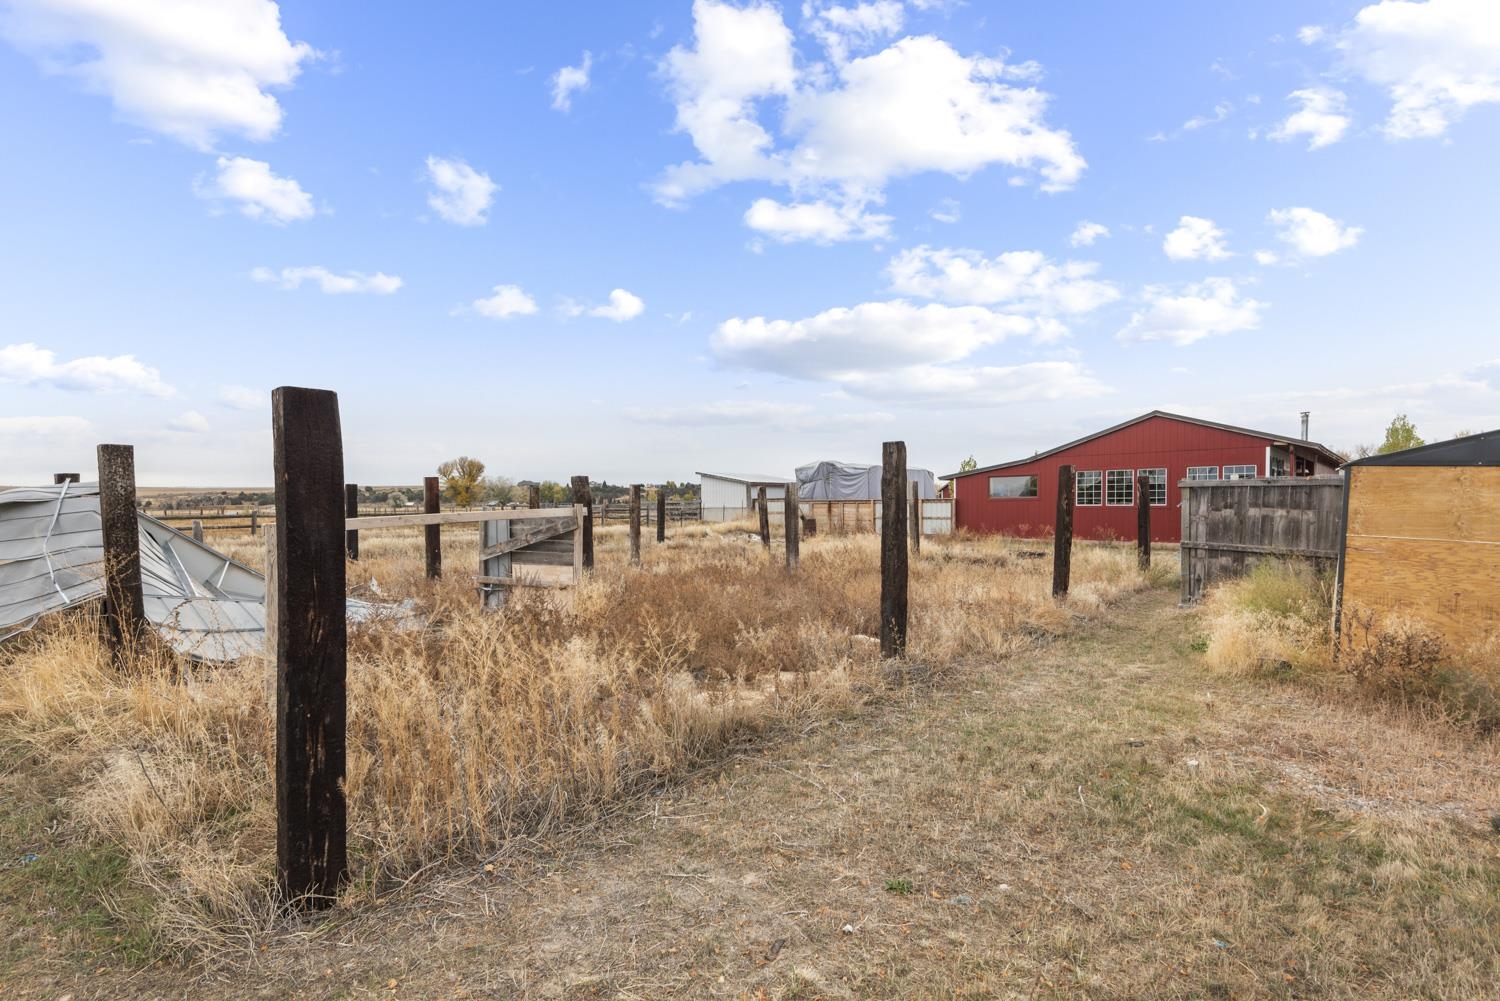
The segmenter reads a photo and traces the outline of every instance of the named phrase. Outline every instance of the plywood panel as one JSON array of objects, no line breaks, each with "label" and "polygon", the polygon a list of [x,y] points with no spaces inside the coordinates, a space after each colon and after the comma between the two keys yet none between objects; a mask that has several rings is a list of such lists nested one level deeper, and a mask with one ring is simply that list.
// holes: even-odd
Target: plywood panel
[{"label": "plywood panel", "polygon": [[1458,649],[1500,630],[1500,545],[1482,545],[1469,542],[1374,538],[1349,536],[1345,555],[1343,592],[1344,624],[1348,626],[1348,611],[1358,606],[1380,613],[1401,613],[1425,620]]},{"label": "plywood panel", "polygon": [[1355,466],[1350,469],[1352,476],[1349,509],[1349,529],[1350,535],[1500,542],[1500,467],[1399,467]]}]

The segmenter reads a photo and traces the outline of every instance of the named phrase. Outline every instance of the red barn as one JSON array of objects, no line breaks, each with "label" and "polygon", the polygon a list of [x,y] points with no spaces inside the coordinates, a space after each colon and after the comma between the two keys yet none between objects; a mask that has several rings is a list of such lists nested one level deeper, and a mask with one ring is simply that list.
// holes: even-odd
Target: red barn
[{"label": "red barn", "polygon": [[1151,412],[1024,459],[949,474],[955,489],[957,526],[973,531],[1024,536],[1050,535],[1056,516],[1059,466],[1070,464],[1075,468],[1075,536],[1093,539],[1130,539],[1136,536],[1135,484],[1137,475],[1150,475],[1152,540],[1180,542],[1181,479],[1228,479],[1333,473],[1344,459],[1316,442],[1157,411]]}]

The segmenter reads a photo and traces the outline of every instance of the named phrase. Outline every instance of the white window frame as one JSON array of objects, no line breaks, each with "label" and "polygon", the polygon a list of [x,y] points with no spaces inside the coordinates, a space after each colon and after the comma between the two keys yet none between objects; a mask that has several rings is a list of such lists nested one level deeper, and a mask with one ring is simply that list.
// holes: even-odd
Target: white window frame
[{"label": "white window frame", "polygon": [[[1256,478],[1258,474],[1258,467],[1253,464],[1233,464],[1223,466],[1224,480],[1250,478]],[[1243,472],[1241,472],[1248,469],[1248,475]]]},{"label": "white window frame", "polygon": [[[1078,472],[1075,481],[1075,506],[1090,507],[1103,506],[1104,498],[1104,475],[1102,470],[1083,470]],[[1081,497],[1081,491],[1083,484],[1083,479],[1086,475],[1095,477],[1094,485],[1097,490],[1098,501],[1084,501]]]},{"label": "white window frame", "polygon": [[[1040,479],[1037,474],[1018,474],[1007,476],[989,476],[987,484],[989,491],[988,499],[995,500],[1018,500],[1035,499],[1039,498]],[[993,481],[998,479],[1028,479],[1032,481],[1032,488],[1033,492],[1029,494],[1003,495],[998,496],[993,493]]]},{"label": "white window frame", "polygon": [[[1208,466],[1188,466],[1185,479],[1192,481],[1212,482],[1220,480],[1220,467],[1216,465]],[[1211,471],[1211,475],[1201,475],[1206,471]]]},{"label": "white window frame", "polygon": [[[1135,472],[1131,469],[1111,469],[1106,471],[1104,490],[1105,506],[1130,507],[1135,505]],[[1125,501],[1110,500],[1110,479],[1115,474],[1124,474],[1129,490],[1129,499]]]},{"label": "white window frame", "polygon": [[[1144,475],[1148,476],[1148,495],[1150,506],[1166,506],[1168,501],[1167,467],[1150,467],[1136,470],[1137,476]],[[1162,500],[1159,502],[1155,499],[1156,487],[1160,486]],[[1159,479],[1156,474],[1160,474]]]}]

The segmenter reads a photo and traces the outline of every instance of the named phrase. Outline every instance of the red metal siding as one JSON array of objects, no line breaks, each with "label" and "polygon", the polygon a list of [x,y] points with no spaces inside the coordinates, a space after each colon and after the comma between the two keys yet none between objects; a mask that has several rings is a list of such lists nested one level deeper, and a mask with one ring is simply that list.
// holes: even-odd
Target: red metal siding
[{"label": "red metal siding", "polygon": [[[1059,466],[1072,463],[1076,471],[1167,468],[1167,504],[1150,509],[1153,541],[1180,542],[1181,521],[1179,481],[1185,478],[1188,466],[1221,466],[1230,465],[1254,465],[1259,476],[1266,476],[1266,449],[1271,440],[1156,416],[1033,462],[960,477],[955,481],[958,525],[971,531],[1036,537],[1051,536],[1056,513]],[[1074,527],[1076,537],[1091,539],[1134,539],[1136,535],[1135,506],[1075,506]],[[1032,498],[991,499],[988,494],[990,476],[1038,475],[1038,497]]]}]

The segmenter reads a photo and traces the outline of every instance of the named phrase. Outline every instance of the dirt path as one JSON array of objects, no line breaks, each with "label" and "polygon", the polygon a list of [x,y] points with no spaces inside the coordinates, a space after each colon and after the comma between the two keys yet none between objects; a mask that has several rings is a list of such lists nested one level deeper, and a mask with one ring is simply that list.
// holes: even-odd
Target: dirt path
[{"label": "dirt path", "polygon": [[[432,876],[404,900],[340,927],[271,942],[258,967],[217,983],[167,989],[162,996],[418,998],[1487,998],[1500,970],[1500,840],[1487,828],[1500,774],[1494,749],[1363,707],[1335,708],[1292,690],[1207,675],[1192,647],[1199,622],[1161,591],[1136,597],[1055,646],[902,695],[879,716],[819,727],[644,805],[565,858]],[[52,993],[148,996],[166,985],[152,973],[55,984]]]}]

